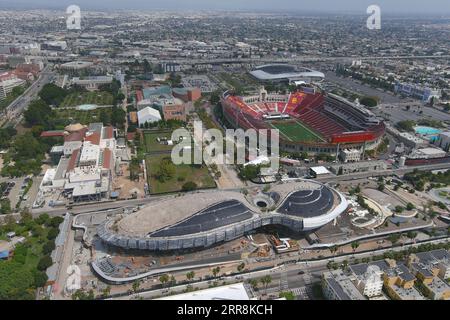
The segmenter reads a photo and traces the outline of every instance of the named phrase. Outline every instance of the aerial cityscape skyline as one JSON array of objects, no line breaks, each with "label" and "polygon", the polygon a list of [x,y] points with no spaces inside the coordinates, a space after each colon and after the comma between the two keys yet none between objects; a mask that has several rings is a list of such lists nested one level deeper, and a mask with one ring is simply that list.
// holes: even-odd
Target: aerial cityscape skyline
[{"label": "aerial cityscape skyline", "polygon": [[364,14],[367,7],[371,5],[376,5],[380,6],[385,14],[418,15],[428,14],[439,15],[445,15],[450,13],[450,8],[443,6],[444,1],[440,0],[431,0],[426,2],[414,0],[413,1],[401,0],[392,1],[386,0],[380,0],[376,1],[368,0],[342,0],[338,2],[331,2],[328,0],[302,0],[298,1],[286,0],[272,1],[274,0],[252,0],[248,1],[236,0],[230,0],[225,2],[204,0],[192,0],[188,1],[180,0],[153,0],[149,1],[137,0],[131,0],[126,2],[115,0],[98,0],[94,2],[85,0],[79,0],[75,1],[69,0],[54,1],[50,0],[17,0],[12,3],[8,0],[0,0],[0,7],[9,8],[42,8],[63,9],[70,5],[77,5],[88,10],[126,10],[145,9],[150,10],[154,9],[161,10],[240,10],[251,11],[290,12],[319,13]]}]

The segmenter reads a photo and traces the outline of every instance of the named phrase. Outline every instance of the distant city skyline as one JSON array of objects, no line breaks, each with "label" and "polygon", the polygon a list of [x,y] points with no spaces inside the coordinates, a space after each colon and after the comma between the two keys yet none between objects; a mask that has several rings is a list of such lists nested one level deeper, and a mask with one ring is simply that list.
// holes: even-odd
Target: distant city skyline
[{"label": "distant city skyline", "polygon": [[445,0],[429,0],[425,2],[417,0],[342,0],[338,1],[324,0],[280,0],[276,1],[272,0],[230,0],[226,1],[206,0],[129,0],[125,2],[120,0],[62,0],[58,1],[50,0],[0,0],[0,8],[8,8],[33,9],[40,8],[63,9],[69,5],[74,4],[78,5],[86,10],[105,10],[128,9],[132,10],[136,9],[153,10],[230,10],[292,12],[297,11],[307,13],[350,13],[355,14],[359,13],[364,14],[367,7],[372,4],[378,4],[382,9],[382,13],[389,14],[402,14],[406,15],[410,14],[414,15],[421,14],[436,14],[445,15],[450,14],[450,7]]}]

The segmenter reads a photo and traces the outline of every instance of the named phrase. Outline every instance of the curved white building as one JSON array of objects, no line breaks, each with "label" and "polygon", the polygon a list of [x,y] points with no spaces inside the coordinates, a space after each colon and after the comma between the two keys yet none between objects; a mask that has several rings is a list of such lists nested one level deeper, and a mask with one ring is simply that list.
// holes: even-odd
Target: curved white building
[{"label": "curved white building", "polygon": [[297,180],[273,185],[269,192],[261,192],[245,195],[236,191],[203,191],[176,197],[167,198],[150,204],[137,212],[117,219],[108,220],[98,227],[97,233],[102,240],[108,244],[128,249],[157,250],[174,250],[207,247],[221,242],[230,241],[245,235],[253,230],[269,225],[281,225],[287,227],[296,232],[300,232],[317,229],[333,220],[347,209],[348,203],[344,196],[332,188],[311,180]]},{"label": "curved white building", "polygon": [[287,82],[302,81],[306,83],[319,82],[324,81],[325,75],[321,72],[306,68],[302,67],[298,67],[286,64],[268,64],[266,65],[259,66],[250,72],[253,77],[260,81],[265,82]]}]

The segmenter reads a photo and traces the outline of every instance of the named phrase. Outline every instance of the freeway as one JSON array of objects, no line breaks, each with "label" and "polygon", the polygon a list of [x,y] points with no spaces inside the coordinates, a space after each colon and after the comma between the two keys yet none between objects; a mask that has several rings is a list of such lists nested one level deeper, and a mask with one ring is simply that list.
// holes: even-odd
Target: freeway
[{"label": "freeway", "polygon": [[273,63],[301,63],[310,62],[341,61],[364,60],[368,60],[372,61],[377,60],[392,60],[415,59],[445,59],[450,58],[450,55],[442,55],[438,56],[432,55],[423,55],[421,56],[409,55],[407,56],[347,56],[329,57],[307,56],[288,58],[269,57],[261,58],[235,58],[203,59],[175,59],[168,61],[161,60],[161,62],[168,62],[182,64],[213,64],[242,63],[252,63],[256,64]]},{"label": "freeway", "polygon": [[42,71],[38,79],[19,97],[15,100],[5,109],[6,119],[9,120],[5,123],[12,123],[16,125],[20,122],[22,114],[32,100],[36,98],[37,95],[44,85],[49,83],[52,81],[54,74],[50,69],[48,64]]}]

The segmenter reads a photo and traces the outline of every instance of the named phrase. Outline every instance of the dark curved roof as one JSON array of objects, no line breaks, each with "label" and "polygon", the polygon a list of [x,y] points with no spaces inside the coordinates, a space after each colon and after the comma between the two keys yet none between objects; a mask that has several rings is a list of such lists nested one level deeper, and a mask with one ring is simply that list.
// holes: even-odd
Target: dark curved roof
[{"label": "dark curved roof", "polygon": [[289,195],[277,212],[284,214],[296,216],[306,218],[319,216],[327,213],[331,209],[333,205],[334,199],[333,195],[330,189],[326,187],[321,188],[316,190],[305,190],[297,191]]},{"label": "dark curved roof", "polygon": [[228,200],[212,206],[201,211],[195,215],[175,225],[157,231],[150,234],[150,237],[159,237],[180,236],[189,234],[193,234],[210,230],[246,220],[251,218],[252,214],[248,208],[238,200]]},{"label": "dark curved roof", "polygon": [[256,68],[270,74],[281,74],[288,73],[297,72],[296,68],[290,65],[278,65],[276,64],[272,65],[268,65]]}]

